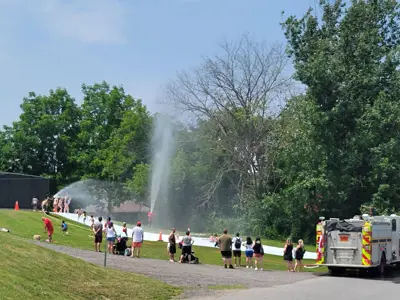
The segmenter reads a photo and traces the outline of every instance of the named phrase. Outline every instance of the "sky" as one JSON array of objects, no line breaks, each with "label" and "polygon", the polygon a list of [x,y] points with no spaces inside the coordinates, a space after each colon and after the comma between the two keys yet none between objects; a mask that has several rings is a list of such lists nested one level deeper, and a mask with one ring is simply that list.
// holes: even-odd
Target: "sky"
[{"label": "sky", "polygon": [[225,39],[234,41],[246,32],[253,34],[257,40],[269,43],[286,42],[280,24],[284,20],[281,14],[302,16],[310,6],[314,7],[315,0],[134,0],[0,0],[0,125],[9,125],[19,117],[21,100],[31,91],[44,95],[51,89],[65,87],[80,105],[82,101],[81,90],[82,83],[91,84],[105,80],[112,85],[121,85],[135,98],[141,98],[151,112],[163,111],[160,102],[163,97],[163,88],[168,81],[174,79],[178,71],[191,69],[199,66],[205,56],[212,56],[218,53],[218,44]]}]

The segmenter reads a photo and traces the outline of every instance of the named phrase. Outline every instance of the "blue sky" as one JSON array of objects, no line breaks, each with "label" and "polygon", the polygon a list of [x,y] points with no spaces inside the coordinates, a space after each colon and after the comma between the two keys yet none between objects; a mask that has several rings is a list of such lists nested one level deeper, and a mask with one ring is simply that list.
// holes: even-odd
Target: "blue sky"
[{"label": "blue sky", "polygon": [[127,92],[136,98],[141,98],[151,112],[162,110],[158,102],[163,96],[163,86],[168,80],[173,79],[177,71],[198,66],[204,56],[211,56],[217,53],[219,42],[226,38],[232,40],[236,39],[244,32],[253,33],[257,39],[270,43],[285,42],[282,30],[279,24],[282,20],[281,11],[299,16],[305,13],[309,6],[314,6],[314,0],[150,0],[0,0],[0,124],[11,124],[20,114],[19,106],[25,96],[31,91],[42,94],[59,86],[67,88],[80,104],[81,100],[80,88],[82,83],[92,84],[99,81],[105,80],[111,84],[123,85]]}]

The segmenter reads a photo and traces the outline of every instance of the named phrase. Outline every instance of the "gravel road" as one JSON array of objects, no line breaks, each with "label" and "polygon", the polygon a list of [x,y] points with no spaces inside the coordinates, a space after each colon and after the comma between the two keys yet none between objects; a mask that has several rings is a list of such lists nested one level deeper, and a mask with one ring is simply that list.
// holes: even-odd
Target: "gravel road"
[{"label": "gravel road", "polygon": [[[140,259],[114,255],[107,255],[107,266],[111,268],[132,272],[148,276],[172,285],[189,288],[190,298],[196,298],[211,291],[205,292],[207,287],[211,285],[242,285],[248,288],[259,287],[272,287],[290,284],[297,282],[311,279],[316,277],[311,273],[291,273],[279,271],[255,271],[251,269],[239,268],[232,270],[221,267],[208,265],[193,265],[173,263],[166,261],[141,258]],[[104,253],[100,253],[63,246],[34,241],[32,243],[72,256],[97,265],[103,266],[104,260]],[[213,291],[213,297],[222,292],[219,291]]]}]

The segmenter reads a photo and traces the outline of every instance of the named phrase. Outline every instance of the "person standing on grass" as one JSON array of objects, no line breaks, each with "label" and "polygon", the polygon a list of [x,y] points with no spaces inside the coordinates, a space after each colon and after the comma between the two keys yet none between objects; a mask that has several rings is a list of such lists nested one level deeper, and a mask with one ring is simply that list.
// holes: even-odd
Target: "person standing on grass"
[{"label": "person standing on grass", "polygon": [[142,227],[141,228],[141,224],[140,220],[134,228],[133,227],[132,238],[132,252],[131,257],[133,258],[135,255],[135,250],[137,250],[137,254],[136,255],[138,259],[140,256],[140,249],[142,245],[144,238],[144,231]]},{"label": "person standing on grass", "polygon": [[190,235],[190,231],[186,231],[186,235],[183,237],[181,242],[182,244],[182,251],[179,262],[182,263],[185,256],[189,257],[188,258],[188,262],[190,263],[191,262],[192,252],[192,246],[194,242],[194,240]]},{"label": "person standing on grass", "polygon": [[107,241],[108,245],[108,250],[109,254],[113,254],[113,248],[116,236],[116,232],[112,222],[109,222],[108,225],[105,230],[106,234]]},{"label": "person standing on grass", "polygon": [[97,252],[101,252],[100,248],[102,241],[103,234],[103,230],[102,217],[99,217],[97,222],[94,224],[93,229],[95,240],[94,238],[95,247],[95,251]]},{"label": "person standing on grass", "polygon": [[47,232],[48,236],[48,240],[50,244],[52,241],[52,237],[54,230],[52,222],[50,219],[43,217],[42,216],[42,220],[44,223],[44,232]]},{"label": "person standing on grass", "polygon": [[253,268],[253,257],[254,253],[253,246],[253,242],[251,238],[251,237],[248,236],[245,243],[243,243],[243,247],[244,245],[246,249],[245,251],[246,259],[246,268]]},{"label": "person standing on grass", "polygon": [[305,251],[304,247],[304,243],[302,239],[301,238],[298,242],[298,246],[296,247],[295,254],[295,266],[294,271],[298,271],[296,272],[302,271],[303,267],[302,261],[304,256]]},{"label": "person standing on grass", "polygon": [[94,225],[95,221],[93,215],[91,215],[90,218],[89,223],[90,221],[90,229],[91,233],[89,237],[92,237],[92,234],[94,234]]},{"label": "person standing on grass", "polygon": [[172,232],[170,234],[168,238],[168,252],[170,260],[170,262],[175,262],[175,258],[174,258],[176,251],[176,235],[175,237],[176,228],[172,228]]},{"label": "person standing on grass", "polygon": [[261,272],[263,270],[262,265],[263,261],[264,253],[263,245],[262,245],[260,237],[257,237],[253,246],[255,261],[255,270],[257,271],[260,266],[260,268]]},{"label": "person standing on grass", "polygon": [[228,235],[228,230],[224,229],[222,234],[219,239],[219,245],[221,253],[222,258],[224,263],[224,267],[227,268],[228,263],[229,264],[229,268],[232,269],[234,268],[232,264],[231,257],[232,259],[232,240],[231,236]]},{"label": "person standing on grass", "polygon": [[32,201],[33,211],[36,211],[37,209],[38,202],[39,200],[35,197],[33,197]]},{"label": "person standing on grass", "polygon": [[233,239],[232,241],[233,245],[234,263],[234,267],[242,265],[241,264],[241,254],[242,238],[241,238],[239,233],[236,233],[236,235]]},{"label": "person standing on grass", "polygon": [[126,222],[123,222],[122,229],[122,233],[125,234],[126,237],[128,237],[127,226]]},{"label": "person standing on grass", "polygon": [[283,255],[284,261],[288,262],[287,263],[287,266],[288,272],[293,272],[293,245],[290,239],[287,239],[283,250]]}]

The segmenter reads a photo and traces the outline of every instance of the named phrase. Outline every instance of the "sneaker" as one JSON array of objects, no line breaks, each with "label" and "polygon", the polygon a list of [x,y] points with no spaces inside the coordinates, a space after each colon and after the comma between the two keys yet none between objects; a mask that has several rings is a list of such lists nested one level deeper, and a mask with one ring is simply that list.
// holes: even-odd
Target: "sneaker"
[{"label": "sneaker", "polygon": [[234,268],[235,267],[238,265],[234,264]]},{"label": "sneaker", "polygon": [[259,269],[257,267],[253,270],[257,271]]},{"label": "sneaker", "polygon": [[249,268],[249,266],[246,266],[246,268]]},{"label": "sneaker", "polygon": [[231,265],[229,265],[229,269],[233,269],[235,268]]},{"label": "sneaker", "polygon": [[227,265],[225,263],[224,268],[227,268]]},{"label": "sneaker", "polygon": [[263,268],[260,268],[261,271],[263,271]]}]

